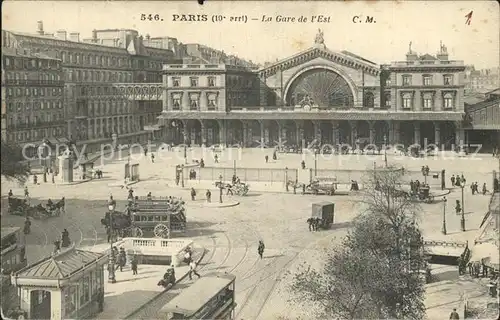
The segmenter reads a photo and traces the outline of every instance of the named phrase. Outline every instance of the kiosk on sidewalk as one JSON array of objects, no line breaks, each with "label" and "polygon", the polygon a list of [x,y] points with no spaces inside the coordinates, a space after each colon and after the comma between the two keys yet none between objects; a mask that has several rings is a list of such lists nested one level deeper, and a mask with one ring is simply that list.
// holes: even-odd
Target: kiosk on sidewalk
[{"label": "kiosk on sidewalk", "polygon": [[104,291],[104,266],[107,262],[107,255],[71,248],[66,251],[43,259],[18,271],[11,276],[11,283],[19,288],[21,309],[25,311],[30,319],[75,319],[90,318],[103,311]]}]

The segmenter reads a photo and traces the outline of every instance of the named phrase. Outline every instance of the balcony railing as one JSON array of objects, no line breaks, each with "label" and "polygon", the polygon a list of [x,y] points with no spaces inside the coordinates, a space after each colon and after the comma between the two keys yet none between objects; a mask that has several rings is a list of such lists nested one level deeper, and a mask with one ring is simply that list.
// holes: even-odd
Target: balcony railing
[{"label": "balcony railing", "polygon": [[6,81],[5,79],[5,84],[9,86],[62,86],[64,85],[64,81],[58,80],[60,81],[54,80],[23,80],[7,79]]},{"label": "balcony railing", "polygon": [[55,121],[42,122],[24,123],[19,123],[17,124],[11,125],[8,127],[15,130],[37,128],[50,127],[63,125],[67,124],[65,120],[59,120]]}]

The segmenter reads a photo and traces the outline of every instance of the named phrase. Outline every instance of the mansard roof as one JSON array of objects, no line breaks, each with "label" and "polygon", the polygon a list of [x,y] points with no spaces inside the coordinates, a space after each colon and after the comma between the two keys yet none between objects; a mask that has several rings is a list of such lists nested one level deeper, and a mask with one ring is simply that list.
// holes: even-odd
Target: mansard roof
[{"label": "mansard roof", "polygon": [[152,48],[144,46],[138,38],[130,41],[128,45],[127,49],[92,43],[73,41],[69,39],[66,40],[58,39],[51,35],[46,35],[30,34],[18,32],[7,31],[16,39],[19,47],[23,47],[24,42],[32,43],[38,45],[43,45],[58,48],[84,50],[126,55],[142,55],[140,56],[158,55],[159,51],[164,51],[162,52],[173,54],[172,50],[166,49]]},{"label": "mansard roof", "polygon": [[347,51],[337,52],[332,51],[327,48],[318,47],[316,46],[308,49],[264,67],[259,70],[259,74],[264,77],[270,76],[276,73],[283,68],[289,68],[319,57],[325,58],[335,62],[335,63],[345,65],[357,69],[362,69],[366,72],[375,75],[379,75],[380,69],[378,65],[366,59],[360,57]]},{"label": "mansard roof", "polygon": [[65,48],[82,50],[97,51],[113,53],[127,54],[127,50],[123,48],[119,48],[98,44],[93,44],[89,43],[58,39],[52,36],[48,36],[35,34],[30,34],[18,32],[9,31],[16,39],[20,47],[23,47],[23,42],[26,42],[36,44],[43,45],[60,48]]}]

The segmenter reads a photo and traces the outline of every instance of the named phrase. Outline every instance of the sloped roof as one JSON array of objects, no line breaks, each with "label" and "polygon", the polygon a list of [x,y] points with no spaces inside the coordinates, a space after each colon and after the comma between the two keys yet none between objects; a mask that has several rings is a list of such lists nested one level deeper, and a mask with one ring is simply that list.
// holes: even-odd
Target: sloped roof
[{"label": "sloped roof", "polygon": [[437,58],[429,54],[425,54],[420,56],[419,55],[419,60],[427,60],[425,61],[434,60],[438,60]]},{"label": "sloped roof", "polygon": [[484,95],[477,94],[475,95],[470,95],[464,96],[463,100],[466,105],[473,105],[482,102],[486,100],[484,96]]},{"label": "sloped roof", "polygon": [[13,234],[17,233],[20,229],[19,227],[1,227],[1,235],[2,239],[3,239]]},{"label": "sloped roof", "polygon": [[357,64],[375,72],[380,72],[380,66],[366,59],[360,57],[347,51],[333,51],[326,47],[313,46],[305,50],[299,52],[291,56],[282,59],[265,66],[259,69],[258,72],[261,73],[269,72],[271,70],[275,70],[279,66],[286,63],[294,61],[299,62],[301,57],[305,56],[311,53],[316,54],[319,56],[328,56],[337,59],[351,62]]},{"label": "sloped roof", "polygon": [[346,55],[350,56],[363,61],[374,65],[378,65],[376,63],[369,60],[353,53],[345,50],[344,50],[340,52]]},{"label": "sloped roof", "polygon": [[497,88],[491,91],[487,92],[487,94],[500,94],[500,88]]},{"label": "sloped roof", "polygon": [[75,249],[71,249],[60,254],[43,259],[36,263],[20,270],[17,274],[18,277],[35,278],[40,278],[54,280],[67,278],[84,267],[94,262],[103,256],[103,254],[92,252]]}]

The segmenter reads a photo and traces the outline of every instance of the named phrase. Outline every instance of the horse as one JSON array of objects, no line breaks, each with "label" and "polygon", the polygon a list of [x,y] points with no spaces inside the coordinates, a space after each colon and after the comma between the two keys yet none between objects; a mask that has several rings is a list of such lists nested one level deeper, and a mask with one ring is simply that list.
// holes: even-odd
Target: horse
[{"label": "horse", "polygon": [[31,207],[31,206],[26,209],[27,216],[31,216],[35,218],[47,217],[51,215],[49,211],[41,204],[38,204],[38,205]]},{"label": "horse", "polygon": [[26,199],[23,199],[11,197],[8,200],[8,211],[10,214],[14,214],[21,215],[29,208],[29,206]]},{"label": "horse", "polygon": [[112,232],[123,236],[124,230],[130,228],[132,224],[132,221],[129,215],[119,212],[114,213],[106,212],[104,217],[101,221],[101,223],[104,227]]}]

